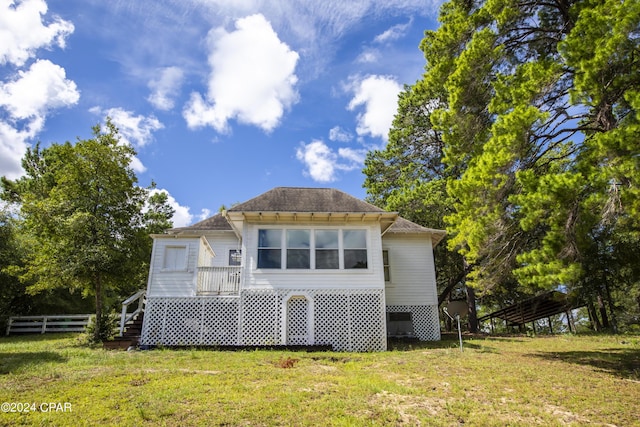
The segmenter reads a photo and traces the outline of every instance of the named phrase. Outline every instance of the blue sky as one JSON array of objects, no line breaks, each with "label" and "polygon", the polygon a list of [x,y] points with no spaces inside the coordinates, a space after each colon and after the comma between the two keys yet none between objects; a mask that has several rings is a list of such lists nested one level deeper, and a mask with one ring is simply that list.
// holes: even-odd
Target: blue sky
[{"label": "blue sky", "polygon": [[362,166],[367,151],[386,145],[387,132],[396,109],[396,97],[404,84],[412,84],[423,75],[424,60],[418,46],[426,29],[434,29],[440,0],[302,0],[298,1],[240,0],[159,0],[153,1],[55,0],[0,0],[0,174],[14,179],[22,175],[20,160],[27,147],[40,141],[43,146],[91,137],[91,127],[110,116],[121,131],[122,142],[133,145],[139,155],[132,161],[142,187],[154,180],[162,191],[168,192],[175,210],[174,225],[184,226],[214,214],[220,206],[245,201],[276,186],[334,187],[364,199]]}]

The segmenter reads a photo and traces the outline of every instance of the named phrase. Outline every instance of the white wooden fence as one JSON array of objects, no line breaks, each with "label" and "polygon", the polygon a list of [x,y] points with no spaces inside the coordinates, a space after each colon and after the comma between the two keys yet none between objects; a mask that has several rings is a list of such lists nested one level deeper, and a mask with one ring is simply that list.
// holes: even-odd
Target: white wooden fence
[{"label": "white wooden fence", "polygon": [[33,316],[17,316],[9,318],[6,331],[6,335],[13,333],[35,333],[70,332],[83,332],[92,319],[94,315],[88,314],[81,314],[77,315],[55,315]]}]

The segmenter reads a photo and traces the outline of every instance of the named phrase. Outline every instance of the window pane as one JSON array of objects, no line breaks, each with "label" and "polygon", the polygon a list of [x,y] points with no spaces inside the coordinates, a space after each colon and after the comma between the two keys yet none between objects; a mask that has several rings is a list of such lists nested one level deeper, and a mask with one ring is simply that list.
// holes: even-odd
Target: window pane
[{"label": "window pane", "polygon": [[287,248],[310,248],[310,230],[287,230]]},{"label": "window pane", "polygon": [[344,230],[343,233],[344,244],[344,248],[349,249],[366,249],[366,230]]},{"label": "window pane", "polygon": [[316,249],[336,249],[339,247],[338,238],[338,230],[315,230],[315,245]]},{"label": "window pane", "polygon": [[186,246],[173,247],[169,246],[165,248],[164,269],[171,270],[186,270]]},{"label": "window pane", "polygon": [[339,269],[339,253],[337,249],[324,249],[318,250],[317,248],[316,253],[316,269]]},{"label": "window pane", "polygon": [[273,248],[281,248],[281,238],[282,230],[278,229],[260,229],[259,232],[259,239],[258,246],[264,248],[270,247]]},{"label": "window pane", "polygon": [[367,251],[359,249],[344,249],[344,269],[354,269],[367,268]]},{"label": "window pane", "polygon": [[389,255],[389,251],[387,250],[383,250],[382,255],[383,253],[383,266],[384,276],[385,282],[390,282],[390,272]]},{"label": "window pane", "polygon": [[233,249],[229,251],[229,266],[240,266],[241,264],[241,250]]},{"label": "window pane", "polygon": [[287,269],[310,269],[310,249],[287,249]]},{"label": "window pane", "polygon": [[258,268],[272,268],[277,269],[281,268],[281,249],[258,249]]}]

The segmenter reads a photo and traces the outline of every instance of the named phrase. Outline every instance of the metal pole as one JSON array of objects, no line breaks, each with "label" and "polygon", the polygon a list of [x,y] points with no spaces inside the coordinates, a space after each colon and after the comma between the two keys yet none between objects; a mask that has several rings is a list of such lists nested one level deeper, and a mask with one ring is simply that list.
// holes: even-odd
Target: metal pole
[{"label": "metal pole", "polygon": [[458,330],[459,339],[460,347],[460,351],[463,352],[463,348],[461,332],[460,323],[460,316],[461,315],[457,314],[456,315]]}]

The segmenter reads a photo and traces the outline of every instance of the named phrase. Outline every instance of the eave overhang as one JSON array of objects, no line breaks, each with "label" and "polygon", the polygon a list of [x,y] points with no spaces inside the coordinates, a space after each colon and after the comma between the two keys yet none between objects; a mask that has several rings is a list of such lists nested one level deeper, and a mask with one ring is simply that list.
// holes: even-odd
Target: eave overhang
[{"label": "eave overhang", "polygon": [[223,214],[227,219],[236,233],[241,236],[244,223],[263,223],[267,224],[282,223],[292,224],[299,223],[310,224],[316,223],[355,224],[366,224],[379,223],[382,234],[392,225],[398,217],[398,212],[279,212],[269,211],[265,212],[249,211],[225,211]]}]

